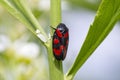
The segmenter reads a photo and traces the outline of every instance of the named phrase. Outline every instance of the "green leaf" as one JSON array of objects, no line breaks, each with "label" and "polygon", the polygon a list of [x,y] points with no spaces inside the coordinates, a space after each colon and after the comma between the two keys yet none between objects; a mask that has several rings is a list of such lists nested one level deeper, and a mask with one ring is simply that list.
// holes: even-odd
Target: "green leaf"
[{"label": "green leaf", "polygon": [[[45,42],[42,38],[44,38],[47,40],[47,36],[45,32],[42,27],[41,27],[39,23],[33,15],[29,8],[25,5],[27,4],[26,0],[0,0],[0,4],[10,13],[16,18],[26,25],[26,26],[29,30],[35,34],[35,36],[37,36],[39,37],[41,41],[41,42]],[[38,32],[37,34],[36,31],[37,29],[37,33],[38,31],[40,33],[39,36],[38,36]],[[42,36],[42,37],[41,39],[40,37]]]},{"label": "green leaf", "polygon": [[113,28],[115,24],[118,20],[120,17],[120,0],[102,0],[101,4],[98,10],[95,18],[93,23],[90,27],[89,31],[85,40],[79,53],[74,63],[66,75],[66,79],[71,79],[69,80],[73,79],[73,78],[76,73],[85,62],[96,49],[107,36]]}]

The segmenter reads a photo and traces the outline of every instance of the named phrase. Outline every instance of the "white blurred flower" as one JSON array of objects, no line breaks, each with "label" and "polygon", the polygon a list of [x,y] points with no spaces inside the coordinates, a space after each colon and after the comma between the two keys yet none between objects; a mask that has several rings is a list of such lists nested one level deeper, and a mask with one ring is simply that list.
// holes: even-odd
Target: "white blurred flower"
[{"label": "white blurred flower", "polygon": [[39,3],[39,5],[40,9],[45,10],[49,10],[50,6],[50,0],[40,0]]},{"label": "white blurred flower", "polygon": [[8,36],[4,35],[0,35],[0,52],[1,52],[8,48],[11,44],[11,42]]},{"label": "white blurred flower", "polygon": [[22,56],[29,57],[30,58],[34,58],[38,56],[39,50],[39,46],[36,44],[32,42],[26,42],[16,41],[14,45],[14,47],[16,51],[16,53]]}]

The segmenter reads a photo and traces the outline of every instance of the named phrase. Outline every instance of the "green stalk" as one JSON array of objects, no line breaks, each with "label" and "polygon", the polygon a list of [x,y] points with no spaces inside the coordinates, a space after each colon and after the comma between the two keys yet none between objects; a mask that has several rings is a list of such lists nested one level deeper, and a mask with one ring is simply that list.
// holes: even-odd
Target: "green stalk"
[{"label": "green stalk", "polygon": [[[62,61],[60,61],[56,60],[54,56],[53,57],[52,44],[52,40],[51,40],[47,43],[50,45],[47,45],[48,56],[49,66],[49,72],[50,80],[64,80],[64,76],[62,66]],[[50,19],[51,21],[51,25],[52,27],[56,27],[61,21],[61,0],[51,0],[51,5],[50,3],[51,7],[51,11],[50,9],[51,15]],[[51,28],[51,35],[53,35],[53,31]]]},{"label": "green stalk", "polygon": [[50,19],[51,21],[51,25],[52,27],[56,27],[61,21],[61,0],[51,0],[51,5],[50,3],[51,7],[51,15]]},{"label": "green stalk", "polygon": [[64,80],[64,76],[62,66],[62,61],[59,61],[54,58],[52,50],[52,43],[51,45],[52,41],[50,41],[50,44],[47,49],[48,50],[48,54],[49,68],[49,74],[50,80]]}]

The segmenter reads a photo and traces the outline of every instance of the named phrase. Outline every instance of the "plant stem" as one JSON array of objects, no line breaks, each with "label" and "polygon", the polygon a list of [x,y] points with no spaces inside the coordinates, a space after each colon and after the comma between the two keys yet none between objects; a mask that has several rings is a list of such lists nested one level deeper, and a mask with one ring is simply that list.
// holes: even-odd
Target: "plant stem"
[{"label": "plant stem", "polygon": [[[52,44],[52,40],[51,40],[47,43],[50,45],[47,45],[48,56],[49,66],[49,72],[50,80],[64,80],[64,76],[62,66],[62,61],[60,61],[56,60],[54,56],[53,57]],[[61,21],[61,0],[51,0],[51,11],[50,9],[51,15],[50,19],[51,21],[51,25],[52,27],[56,27]],[[53,34],[53,30],[51,28],[51,34]]]},{"label": "plant stem", "polygon": [[51,25],[52,27],[56,27],[61,21],[61,0],[51,0],[51,5],[50,3],[51,7],[51,15],[50,19],[51,21]]},{"label": "plant stem", "polygon": [[[64,80],[64,77],[62,67],[62,61],[59,61],[55,59],[53,55],[52,48],[51,46],[53,45],[51,43],[47,49],[48,50],[48,54],[49,68],[49,72],[50,80]],[[51,40],[50,43],[52,42]]]}]

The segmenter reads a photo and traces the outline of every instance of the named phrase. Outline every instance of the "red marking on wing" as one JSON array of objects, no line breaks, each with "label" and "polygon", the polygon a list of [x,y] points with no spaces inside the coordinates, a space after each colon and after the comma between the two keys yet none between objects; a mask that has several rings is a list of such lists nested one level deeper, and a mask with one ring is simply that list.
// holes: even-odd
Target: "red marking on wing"
[{"label": "red marking on wing", "polygon": [[70,42],[67,40],[66,43],[67,44]]},{"label": "red marking on wing", "polygon": [[59,40],[55,38],[54,40],[54,44],[58,44],[59,42]]},{"label": "red marking on wing", "polygon": [[61,34],[60,30],[56,30],[56,32],[57,36],[61,38],[62,36],[62,32]]},{"label": "red marking on wing", "polygon": [[68,33],[67,31],[64,35],[64,38],[67,38],[68,37]]},{"label": "red marking on wing", "polygon": [[64,46],[62,44],[60,47],[61,52],[64,48]]},{"label": "red marking on wing", "polygon": [[62,51],[60,50],[62,49],[55,49],[54,47],[53,52],[56,54],[54,55],[60,56]]}]

